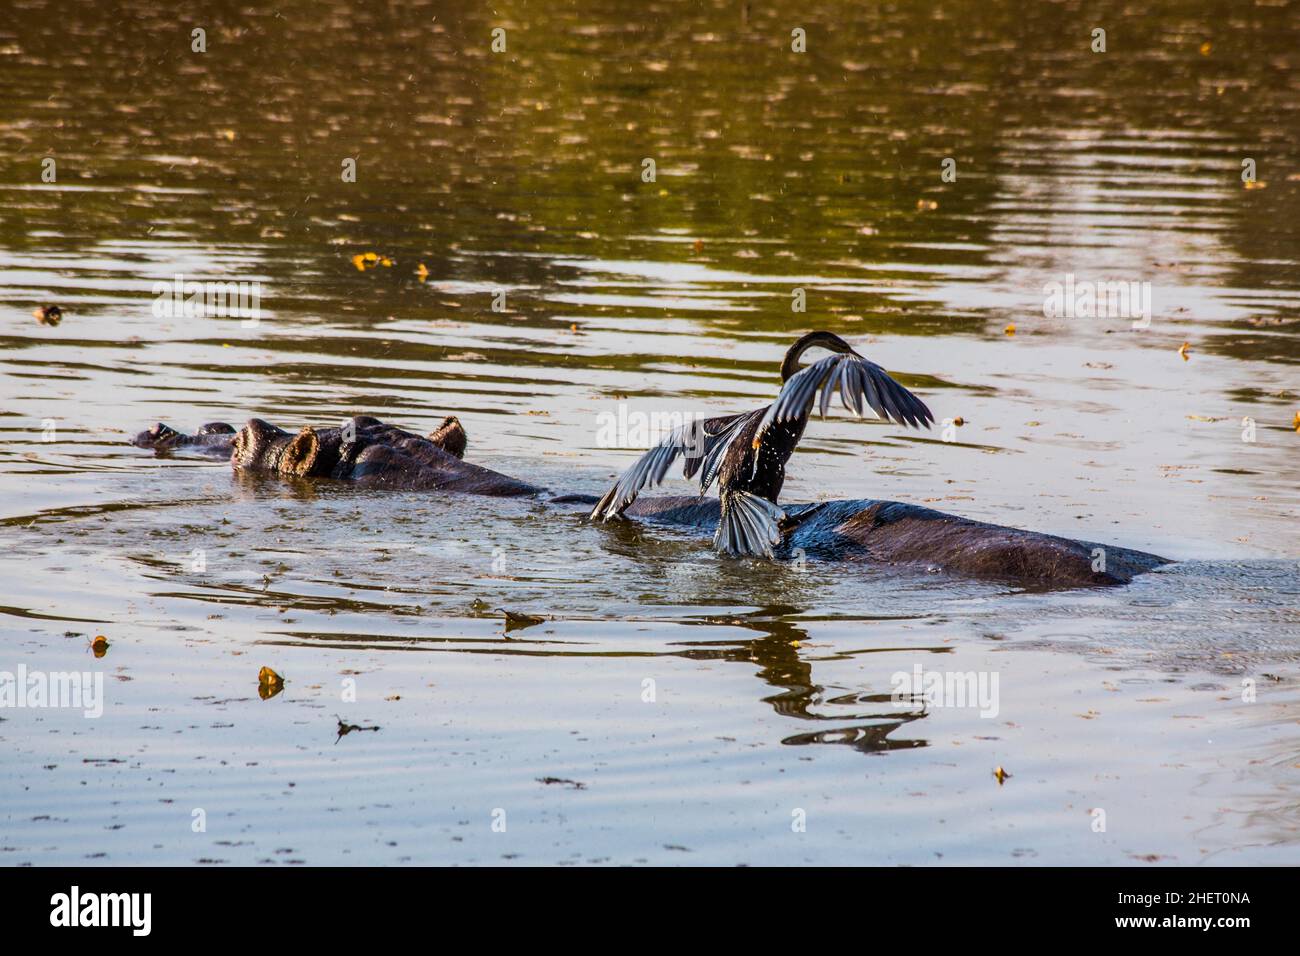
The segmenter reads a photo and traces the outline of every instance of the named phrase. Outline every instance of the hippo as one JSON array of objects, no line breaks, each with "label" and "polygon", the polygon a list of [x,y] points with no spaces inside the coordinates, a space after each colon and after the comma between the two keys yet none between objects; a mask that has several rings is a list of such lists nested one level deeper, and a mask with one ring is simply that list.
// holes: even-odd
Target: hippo
[{"label": "hippo", "polygon": [[[1067,587],[1119,585],[1171,561],[1155,554],[984,523],[904,502],[858,499],[784,505],[777,559],[802,555],[817,560],[887,566],[912,566],[964,575],[1013,581],[1026,586]],[[555,505],[593,506],[600,500],[592,494],[560,494],[463,460],[468,438],[459,421],[451,415],[430,436],[421,436],[369,416],[358,416],[338,427],[306,427],[295,433],[253,418],[238,432],[225,423],[210,423],[191,436],[160,423],[132,439],[134,445],[165,453],[178,449],[228,456],[235,470],[347,481],[362,487],[414,491],[448,491],[498,497],[531,497]],[[625,509],[624,516],[713,534],[720,519],[720,501],[693,496],[639,497]]]},{"label": "hippo", "polygon": [[301,478],[326,478],[348,481],[362,487],[396,490],[449,490],[491,496],[524,496],[541,494],[543,489],[463,460],[468,438],[458,419],[451,415],[428,437],[414,434],[370,416],[357,416],[336,427],[306,427],[293,434],[259,418],[250,419],[238,433],[226,423],[210,423],[191,436],[160,422],[135,437],[131,443],[163,454],[182,448],[229,458],[235,470],[270,473]]},{"label": "hippo", "polygon": [[165,453],[175,449],[182,448],[214,456],[229,457],[236,432],[231,425],[219,422],[203,424],[193,435],[182,433],[161,421],[137,435],[129,441],[134,446],[153,450],[157,453]]}]

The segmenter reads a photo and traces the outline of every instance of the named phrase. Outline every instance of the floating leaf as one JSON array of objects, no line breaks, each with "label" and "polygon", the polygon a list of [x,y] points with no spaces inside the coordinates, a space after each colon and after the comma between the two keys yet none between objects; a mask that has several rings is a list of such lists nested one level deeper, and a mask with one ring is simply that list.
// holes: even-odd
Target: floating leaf
[{"label": "floating leaf", "polygon": [[50,304],[40,307],[34,310],[32,314],[38,321],[41,325],[56,326],[61,322],[63,314],[62,310],[59,306]]},{"label": "floating leaf", "polygon": [[510,611],[502,608],[497,608],[496,611],[503,614],[505,621],[504,628],[505,632],[518,629],[522,629],[544,623],[546,618],[519,612]]},{"label": "floating leaf", "polygon": [[259,696],[263,699],[269,699],[282,691],[284,687],[284,678],[271,668],[263,666],[259,671],[258,677],[259,681]]}]

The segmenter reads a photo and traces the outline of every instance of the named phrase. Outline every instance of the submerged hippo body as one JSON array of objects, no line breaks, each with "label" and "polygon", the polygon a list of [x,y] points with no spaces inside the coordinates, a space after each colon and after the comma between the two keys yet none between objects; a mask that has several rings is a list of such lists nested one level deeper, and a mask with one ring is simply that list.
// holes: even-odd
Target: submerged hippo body
[{"label": "submerged hippo body", "polygon": [[[969,576],[1000,578],[1031,586],[1066,587],[1124,584],[1135,575],[1169,563],[1167,559],[1142,552],[988,524],[905,503],[859,499],[806,504],[786,504],[779,558],[799,553],[818,560],[918,566]],[[462,460],[466,447],[465,431],[454,417],[447,418],[437,431],[425,437],[362,415],[338,427],[286,431],[260,419],[252,419],[237,433],[228,425],[214,422],[188,437],[160,423],[131,442],[160,452],[178,448],[228,454],[234,469],[305,478],[347,480],[363,487],[399,490],[437,490],[506,497],[543,496],[552,504],[593,505],[596,496],[547,494],[544,489]],[[624,512],[627,517],[691,527],[712,535],[720,519],[720,501],[693,496],[637,498]]]},{"label": "submerged hippo body", "polygon": [[[1138,574],[1169,563],[1168,559],[1144,552],[985,523],[902,502],[860,499],[782,506],[788,517],[777,556],[788,557],[797,550],[814,559],[889,565],[914,565],[968,576],[1001,578],[1029,585],[1065,587],[1125,584]],[[712,534],[720,514],[719,501],[685,496],[638,499],[626,512],[629,516],[695,527]]]}]

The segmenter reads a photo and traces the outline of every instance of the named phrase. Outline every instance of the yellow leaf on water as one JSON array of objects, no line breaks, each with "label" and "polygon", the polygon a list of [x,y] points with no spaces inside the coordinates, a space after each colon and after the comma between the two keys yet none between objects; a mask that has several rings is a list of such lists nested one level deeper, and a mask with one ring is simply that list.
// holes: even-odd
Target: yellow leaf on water
[{"label": "yellow leaf on water", "polygon": [[1016,327],[1014,323],[1007,325],[1004,329],[1004,333],[1009,336],[1014,336],[1016,332]]},{"label": "yellow leaf on water", "polygon": [[1189,354],[1191,350],[1191,346],[1189,342],[1185,342],[1179,347],[1178,354],[1183,358],[1184,362],[1189,360]]}]

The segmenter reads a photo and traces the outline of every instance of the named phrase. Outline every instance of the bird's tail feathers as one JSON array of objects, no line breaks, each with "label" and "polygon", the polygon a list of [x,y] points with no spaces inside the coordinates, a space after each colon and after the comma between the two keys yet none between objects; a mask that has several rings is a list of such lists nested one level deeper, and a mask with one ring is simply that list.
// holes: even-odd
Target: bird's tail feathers
[{"label": "bird's tail feathers", "polygon": [[774,504],[747,491],[723,491],[721,515],[714,539],[714,547],[722,553],[733,556],[773,556],[773,547],[781,541],[780,523],[786,520],[786,513]]}]

